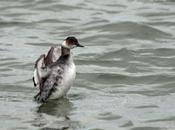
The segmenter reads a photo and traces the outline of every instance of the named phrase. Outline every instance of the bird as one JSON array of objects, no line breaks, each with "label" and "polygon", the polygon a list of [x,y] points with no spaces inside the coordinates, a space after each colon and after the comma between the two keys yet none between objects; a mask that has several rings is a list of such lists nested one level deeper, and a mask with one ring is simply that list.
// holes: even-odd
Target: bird
[{"label": "bird", "polygon": [[78,39],[72,36],[69,37],[68,37],[62,42],[61,46],[51,47],[47,54],[43,54],[35,61],[33,80],[34,86],[38,86],[39,88],[39,92],[33,97],[36,101],[41,103],[45,102],[50,99],[58,99],[65,96],[69,90],[72,85],[74,80],[75,80],[76,74],[76,67],[73,60],[73,55],[71,51],[71,49],[78,47],[85,47],[79,43]]}]

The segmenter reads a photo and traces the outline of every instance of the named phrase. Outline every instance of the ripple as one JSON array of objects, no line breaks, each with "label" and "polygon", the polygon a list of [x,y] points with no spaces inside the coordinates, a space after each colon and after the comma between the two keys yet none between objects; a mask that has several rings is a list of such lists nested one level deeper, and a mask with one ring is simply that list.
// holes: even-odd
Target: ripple
[{"label": "ripple", "polygon": [[120,126],[121,127],[129,127],[133,126],[133,125],[132,121],[128,121],[128,122]]},{"label": "ripple", "polygon": [[3,28],[7,28],[15,26],[26,26],[34,24],[35,23],[25,22],[11,21],[0,21],[0,27]]},{"label": "ripple", "polygon": [[137,127],[130,129],[131,130],[163,130],[163,128],[157,127]]},{"label": "ripple", "polygon": [[102,54],[97,58],[102,59],[110,59],[120,57],[124,58],[128,58],[132,57],[136,54],[135,51],[127,49],[128,48],[121,48],[121,49],[113,51],[110,52],[110,51],[106,53]]},{"label": "ripple", "polygon": [[20,64],[13,64],[9,65],[10,68],[21,69],[32,70],[34,65],[32,64],[34,63],[22,63]]},{"label": "ripple", "polygon": [[[146,75],[142,74],[138,75],[133,73],[131,74],[125,74],[109,73],[87,73],[85,74],[81,74],[79,78],[84,79],[84,78],[87,79],[92,82],[95,82],[103,84],[131,84],[129,85],[138,84],[142,84],[142,83],[150,85],[149,84],[163,83],[165,82],[172,81],[174,77],[175,76],[160,74],[150,74]],[[108,80],[105,80],[106,79]]]},{"label": "ripple", "polygon": [[143,106],[137,106],[134,108],[141,109],[145,109],[154,108],[158,108],[158,106],[154,105],[145,105]]},{"label": "ripple", "polygon": [[70,94],[68,95],[71,100],[81,100],[85,98],[85,95],[83,94]]},{"label": "ripple", "polygon": [[171,117],[165,118],[164,119],[160,119],[150,120],[146,121],[147,123],[150,122],[164,122],[175,121],[175,116]]},{"label": "ripple", "polygon": [[50,10],[54,11],[58,11],[69,10],[73,11],[71,10],[77,10],[82,8],[80,7],[75,6],[60,4],[51,4],[49,5],[48,4],[44,5],[37,7],[33,8],[38,11],[39,10],[49,10],[52,11]]},{"label": "ripple", "polygon": [[8,57],[10,58],[1,58],[0,60],[3,61],[12,61],[16,60],[16,58],[12,58]]},{"label": "ripple", "polygon": [[99,114],[99,115],[98,119],[105,120],[110,120],[108,121],[113,120],[117,120],[123,117],[116,115],[115,115],[111,113],[103,113]]},{"label": "ripple", "polygon": [[115,32],[115,33],[119,32],[125,35],[125,37],[129,37],[139,39],[146,39],[148,40],[160,38],[164,37],[164,38],[168,37],[167,38],[172,36],[172,35],[168,33],[158,29],[150,26],[148,25],[142,24],[131,22],[123,22],[119,23],[115,23],[102,25],[86,28],[84,29],[87,30],[91,30],[92,28],[98,30],[105,32]]},{"label": "ripple", "polygon": [[26,45],[37,46],[46,46],[50,47],[51,46],[55,46],[55,44],[51,43],[25,43]]},{"label": "ripple", "polygon": [[0,63],[0,66],[8,66],[20,64],[22,62],[12,61],[10,62]]}]

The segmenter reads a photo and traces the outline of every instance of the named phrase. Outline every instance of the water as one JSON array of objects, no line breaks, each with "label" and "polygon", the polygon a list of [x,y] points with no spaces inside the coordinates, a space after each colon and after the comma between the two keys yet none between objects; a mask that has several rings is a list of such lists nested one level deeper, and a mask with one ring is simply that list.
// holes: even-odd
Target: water
[{"label": "water", "polygon": [[[175,1],[171,0],[110,0],[106,1],[96,0],[75,0],[71,1],[67,0],[1,0],[0,3],[0,99],[0,128],[3,130],[99,130],[170,130],[175,129],[175,86],[175,25]],[[80,43],[86,46],[85,48],[78,48],[73,50],[77,67],[77,75],[76,80],[67,97],[58,101],[51,101],[46,104],[40,105],[33,101],[33,96],[38,92],[33,86],[31,78],[33,73],[33,66],[35,61],[39,55],[45,53],[53,45],[60,44],[65,37],[73,35],[79,39]]]}]

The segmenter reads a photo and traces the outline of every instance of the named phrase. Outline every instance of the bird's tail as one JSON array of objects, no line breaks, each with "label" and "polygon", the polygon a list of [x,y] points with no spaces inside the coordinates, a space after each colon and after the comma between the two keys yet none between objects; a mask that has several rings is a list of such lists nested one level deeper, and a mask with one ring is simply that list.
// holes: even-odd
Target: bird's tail
[{"label": "bird's tail", "polygon": [[52,92],[56,91],[56,86],[55,88],[56,84],[57,86],[56,81],[52,81],[52,77],[50,77],[42,84],[41,84],[40,88],[40,92],[34,97],[37,102],[42,102],[40,103],[45,102],[46,102],[48,98],[49,98],[52,93]]}]

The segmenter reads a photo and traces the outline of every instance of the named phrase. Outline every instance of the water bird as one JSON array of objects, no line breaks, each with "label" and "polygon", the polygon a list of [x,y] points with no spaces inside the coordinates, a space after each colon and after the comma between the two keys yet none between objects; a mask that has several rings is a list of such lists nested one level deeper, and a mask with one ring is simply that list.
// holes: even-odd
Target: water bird
[{"label": "water bird", "polygon": [[84,47],[84,46],[79,44],[78,40],[74,37],[67,37],[60,46],[53,47],[48,51],[47,55],[43,54],[36,60],[34,70],[33,80],[34,86],[38,86],[39,87],[39,91],[34,97],[34,99],[38,102],[45,102],[49,99],[57,99],[65,96],[72,85],[74,80],[75,80],[76,74],[76,68],[73,60],[73,56],[71,51],[70,50],[76,47]]}]

